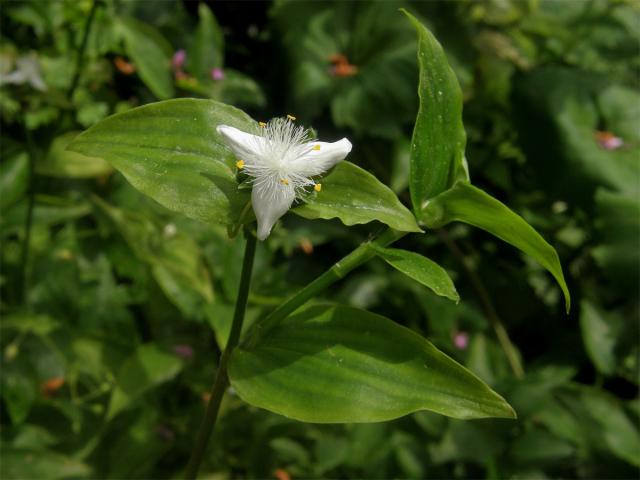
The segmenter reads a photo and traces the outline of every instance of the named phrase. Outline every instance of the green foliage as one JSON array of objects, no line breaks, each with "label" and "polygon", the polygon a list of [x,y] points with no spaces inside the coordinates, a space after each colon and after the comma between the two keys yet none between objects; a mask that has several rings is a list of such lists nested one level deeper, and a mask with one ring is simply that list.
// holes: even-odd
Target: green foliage
[{"label": "green foliage", "polygon": [[126,51],[139,70],[140,77],[159,100],[170,98],[174,95],[174,89],[169,68],[170,64],[170,49],[163,48],[162,39],[158,39],[159,34],[152,28],[131,18],[124,18],[118,25],[123,36]]},{"label": "green foliage", "polygon": [[459,181],[450,189],[429,201],[423,212],[423,218],[426,224],[434,229],[455,221],[461,221],[483,229],[503,240],[515,246],[541,263],[555,277],[563,292],[567,313],[570,308],[570,295],[566,285],[558,256],[555,250],[524,220],[499,201],[465,181]]},{"label": "green foliage", "polygon": [[460,298],[450,278],[444,269],[431,260],[416,253],[399,249],[372,247],[378,255],[390,265],[416,281],[429,288],[437,294],[458,302]]},{"label": "green foliage", "polygon": [[[308,197],[304,204],[293,211],[304,218],[313,219],[319,218],[324,219],[338,218],[346,225],[353,225],[377,220],[397,230],[411,232],[421,231],[413,216],[407,208],[403,206],[393,192],[372,175],[359,167],[349,162],[341,162],[322,181],[322,194]],[[354,189],[355,184],[358,188]]]},{"label": "green foliage", "polygon": [[428,29],[409,13],[404,11],[418,32],[418,60],[420,73],[418,90],[420,106],[415,124],[412,138],[410,163],[411,169],[410,191],[414,210],[419,217],[428,200],[448,189],[458,177],[468,178],[464,156],[466,136],[462,122],[462,94],[456,76],[446,60],[446,56],[441,46]]},{"label": "green foliage", "polygon": [[229,371],[231,384],[241,398],[249,403],[298,420],[325,423],[354,422],[373,422],[393,419],[418,410],[426,409],[457,418],[515,417],[515,413],[505,401],[472,374],[418,335],[386,318],[361,310],[344,307],[314,307],[280,322],[263,324],[255,336],[247,338],[246,343],[234,352]]},{"label": "green foliage", "polygon": [[[259,120],[291,113],[325,140],[347,137],[354,147],[348,158],[321,179],[321,192],[308,192],[258,246],[241,345],[232,355],[231,384],[201,469],[201,478],[634,478],[638,474],[640,338],[638,252],[640,224],[638,8],[628,1],[552,2],[262,2],[239,12],[234,2],[98,2],[83,50],[82,44],[93,1],[4,2],[0,48],[0,353],[3,359],[0,386],[0,478],[181,478],[231,326],[243,256],[240,230],[253,225],[248,185],[214,128],[222,121],[252,131]],[[267,318],[328,270],[329,283],[313,295],[312,304],[276,321]],[[384,238],[397,240],[392,248],[371,245],[385,227]],[[564,314],[568,286],[576,308]],[[513,416],[469,421],[449,417]],[[511,341],[512,357],[505,355],[504,334]],[[411,21],[398,9],[409,8]]]}]

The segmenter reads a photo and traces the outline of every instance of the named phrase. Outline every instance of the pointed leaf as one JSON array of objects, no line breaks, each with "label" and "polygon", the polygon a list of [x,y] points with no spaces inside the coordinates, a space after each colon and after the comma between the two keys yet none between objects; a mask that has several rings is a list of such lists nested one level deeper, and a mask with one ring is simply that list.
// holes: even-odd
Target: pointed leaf
[{"label": "pointed leaf", "polygon": [[564,279],[561,265],[555,249],[550,245],[523,219],[499,201],[481,190],[466,182],[459,181],[450,189],[429,201],[422,212],[422,220],[431,228],[437,228],[454,221],[460,221],[482,229],[509,243],[535,259],[553,275],[564,293],[567,313],[570,308],[570,295]]},{"label": "pointed leaf", "polygon": [[390,420],[420,410],[426,409],[457,418],[515,417],[515,413],[506,401],[470,372],[440,351],[416,333],[384,317],[353,308],[321,306],[312,308],[279,322],[263,325],[247,343],[234,351],[230,362],[229,373],[231,384],[242,399],[253,405],[302,421],[322,423],[370,422]]},{"label": "pointed leaf", "polygon": [[419,109],[412,137],[410,164],[411,168],[410,189],[414,211],[420,211],[425,201],[439,194],[452,185],[459,176],[466,178],[464,155],[466,135],[462,121],[462,93],[455,74],[449,65],[442,47],[429,30],[407,11],[403,10],[416,29],[418,34],[419,88]]},{"label": "pointed leaf", "polygon": [[215,17],[208,6],[202,2],[198,7],[199,21],[191,47],[188,52],[186,60],[187,64],[187,70],[193,75],[201,79],[211,80],[210,73],[211,69],[223,66],[223,33]]},{"label": "pointed leaf", "polygon": [[446,297],[458,302],[459,296],[451,279],[445,270],[435,262],[417,253],[395,248],[386,248],[371,246],[379,257],[383,259],[389,264],[401,272],[429,288],[438,295]]},{"label": "pointed leaf", "polygon": [[350,162],[342,161],[327,176],[322,179],[322,190],[316,195],[310,195],[303,205],[293,210],[297,214],[305,218],[312,219],[320,218],[325,219],[338,218],[346,225],[362,224],[377,220],[397,230],[411,232],[421,232],[411,212],[401,203],[393,192],[373,175]]},{"label": "pointed leaf", "polygon": [[132,18],[123,19],[119,25],[122,30],[127,53],[132,60],[142,80],[158,99],[168,99],[174,95],[174,88],[171,73],[171,60],[166,51],[165,41],[157,31],[151,27]]},{"label": "pointed leaf", "polygon": [[125,176],[133,186],[169,209],[204,222],[215,224],[233,224],[249,198],[249,191],[238,191],[235,173],[233,155],[216,131],[216,125],[225,124],[247,131],[257,128],[257,124],[243,112],[231,106],[211,100],[179,99],[151,104],[109,117],[81,134],[69,145],[68,149],[80,153],[105,159]]}]

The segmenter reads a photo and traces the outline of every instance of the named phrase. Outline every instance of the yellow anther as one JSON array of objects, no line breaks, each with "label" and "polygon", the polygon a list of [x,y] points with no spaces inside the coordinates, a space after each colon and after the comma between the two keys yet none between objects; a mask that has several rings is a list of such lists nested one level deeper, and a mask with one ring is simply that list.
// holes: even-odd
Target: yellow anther
[{"label": "yellow anther", "polygon": [[287,114],[287,118],[291,121],[295,121],[296,119],[296,117],[289,114]]},{"label": "yellow anther", "polygon": [[246,163],[242,160],[238,160],[235,165],[239,169],[243,169],[245,164]]},{"label": "yellow anther", "polygon": [[284,185],[289,185],[289,183],[288,179],[282,179],[281,178],[280,183]]},{"label": "yellow anther", "polygon": [[259,126],[262,128],[265,128],[267,124],[264,122],[259,122]]},{"label": "yellow anther", "polygon": [[319,183],[314,185],[314,189],[316,192],[320,192],[322,188],[322,184]]},{"label": "yellow anther", "polygon": [[319,146],[321,145],[316,145],[312,147],[312,150],[319,151],[321,147]]}]

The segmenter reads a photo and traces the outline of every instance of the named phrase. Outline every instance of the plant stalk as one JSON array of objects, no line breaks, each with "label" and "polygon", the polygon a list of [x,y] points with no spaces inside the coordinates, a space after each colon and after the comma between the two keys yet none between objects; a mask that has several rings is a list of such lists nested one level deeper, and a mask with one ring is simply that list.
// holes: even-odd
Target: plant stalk
[{"label": "plant stalk", "polygon": [[34,185],[36,153],[31,131],[25,127],[26,140],[28,152],[28,176],[27,199],[27,209],[24,226],[24,236],[22,248],[18,276],[19,300],[22,304],[28,296],[29,274],[28,268],[32,226],[33,220],[33,212],[35,200],[35,190]]},{"label": "plant stalk", "polygon": [[84,55],[88,41],[89,34],[94,20],[97,9],[100,3],[100,0],[94,0],[93,2],[84,27],[83,35],[76,60],[74,75],[67,93],[67,98],[70,102],[74,93],[79,83],[82,69],[82,62],[84,58]]},{"label": "plant stalk", "polygon": [[215,380],[211,392],[204,419],[199,430],[191,457],[186,468],[185,476],[186,480],[195,480],[211,435],[215,426],[220,406],[225,392],[229,384],[227,373],[229,360],[232,352],[239,342],[249,291],[256,246],[256,237],[248,232],[240,281],[231,330],[227,343],[221,355]]},{"label": "plant stalk", "polygon": [[375,256],[375,252],[368,245],[373,245],[383,247],[392,243],[407,235],[407,232],[402,232],[391,229],[388,229],[373,240],[362,244],[342,259],[334,264],[331,268],[322,274],[293,296],[287,300],[268,315],[263,321],[278,321],[285,318],[307,302],[329,287],[331,285],[344,277],[350,272]]},{"label": "plant stalk", "polygon": [[524,370],[516,350],[509,337],[508,333],[498,315],[490,296],[476,271],[470,266],[464,253],[452,238],[451,238],[446,230],[438,229],[436,232],[450,250],[463,266],[480,301],[482,308],[492,327],[495,333],[499,343],[516,378],[520,379],[524,377]]}]

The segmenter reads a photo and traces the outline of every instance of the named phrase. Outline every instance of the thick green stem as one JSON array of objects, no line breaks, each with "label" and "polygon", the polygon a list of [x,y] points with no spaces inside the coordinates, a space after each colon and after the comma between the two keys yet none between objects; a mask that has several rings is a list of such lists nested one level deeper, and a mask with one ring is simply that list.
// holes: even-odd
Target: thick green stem
[{"label": "thick green stem", "polygon": [[374,252],[369,246],[370,244],[378,246],[386,246],[398,240],[408,233],[394,230],[388,229],[375,239],[369,242],[365,242],[349,254],[335,264],[328,270],[306,286],[301,290],[278,307],[265,318],[264,321],[277,321],[285,318],[300,307],[326,289],[331,285],[345,276],[350,272],[375,256]]},{"label": "thick green stem", "polygon": [[247,232],[247,238],[241,276],[230,335],[220,359],[215,381],[213,385],[205,416],[198,433],[193,451],[186,469],[185,478],[189,480],[196,479],[199,468],[215,425],[221,402],[228,385],[227,369],[232,350],[237,346],[241,333],[249,291],[256,246],[256,237]]}]

